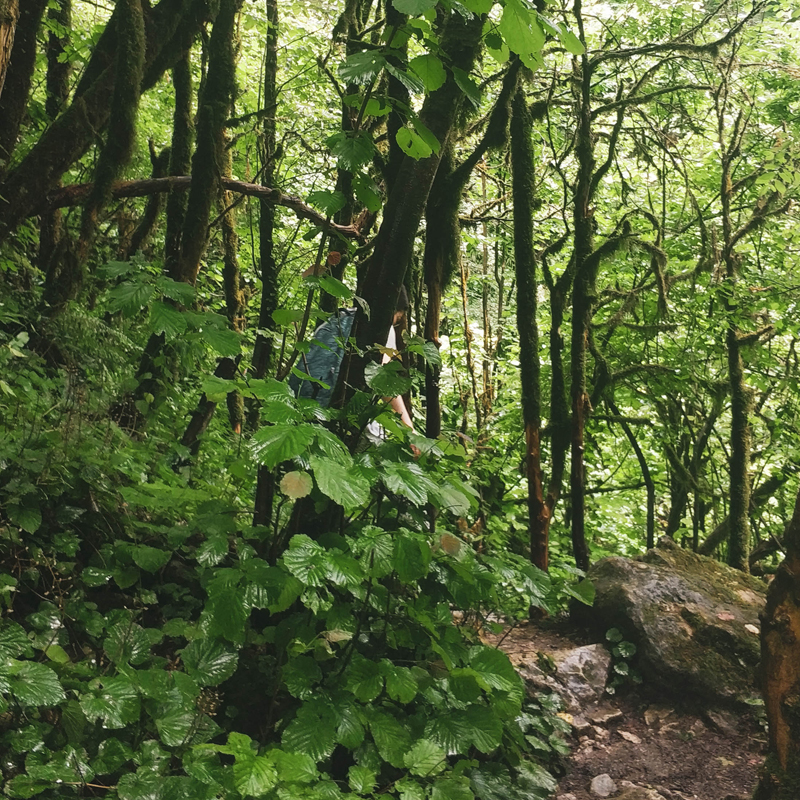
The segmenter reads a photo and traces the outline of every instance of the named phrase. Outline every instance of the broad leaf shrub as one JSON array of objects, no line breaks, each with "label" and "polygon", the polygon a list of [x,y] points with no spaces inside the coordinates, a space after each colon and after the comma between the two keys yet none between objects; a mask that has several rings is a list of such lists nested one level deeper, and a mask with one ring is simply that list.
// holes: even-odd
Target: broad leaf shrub
[{"label": "broad leaf shrub", "polygon": [[[189,475],[176,464],[176,450],[155,441],[164,431],[154,423],[151,437],[130,437],[73,397],[73,418],[65,414],[70,375],[52,376],[21,335],[5,336],[0,357],[16,367],[4,373],[2,501],[0,602],[5,611],[0,627],[0,747],[5,795],[10,798],[103,796],[128,800],[399,797],[403,800],[496,800],[513,796],[547,799],[556,785],[547,767],[565,750],[553,697],[527,701],[521,680],[504,653],[481,642],[477,628],[491,616],[525,617],[531,605],[545,608],[561,590],[525,560],[509,553],[480,553],[456,534],[453,519],[474,507],[474,491],[464,479],[463,450],[411,434],[422,455],[412,458],[407,433],[385,415],[389,439],[354,456],[331,429],[331,416],[312,401],[297,401],[279,381],[208,381],[203,389],[212,400],[236,389],[261,407],[262,426],[234,453],[215,453],[225,464]],[[250,498],[246,493],[257,463],[274,470],[281,492],[270,529],[248,526]],[[358,395],[342,415],[357,426],[381,409],[374,397]],[[377,386],[398,376],[378,370],[370,380]],[[440,515],[435,535],[428,530],[434,509]]]}]

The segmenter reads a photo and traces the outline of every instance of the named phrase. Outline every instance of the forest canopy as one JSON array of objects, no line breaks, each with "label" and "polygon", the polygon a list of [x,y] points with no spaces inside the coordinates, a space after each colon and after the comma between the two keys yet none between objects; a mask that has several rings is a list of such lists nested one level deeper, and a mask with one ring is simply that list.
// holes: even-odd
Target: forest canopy
[{"label": "forest canopy", "polygon": [[[528,698],[506,655],[481,641],[479,629],[593,600],[585,570],[604,554],[639,554],[662,534],[741,570],[764,574],[800,553],[790,521],[798,488],[798,288],[800,284],[800,24],[790,0],[559,3],[542,0],[0,0],[0,609],[0,764],[8,797],[231,798],[330,798],[383,795],[409,800],[551,796],[565,728],[554,700]],[[353,329],[325,348],[342,353],[330,383],[313,374],[311,398],[292,390],[306,374],[318,325],[353,308]],[[400,424],[391,401],[402,396],[414,426]],[[374,421],[382,436],[365,442]],[[410,307],[395,314],[404,290]]]}]

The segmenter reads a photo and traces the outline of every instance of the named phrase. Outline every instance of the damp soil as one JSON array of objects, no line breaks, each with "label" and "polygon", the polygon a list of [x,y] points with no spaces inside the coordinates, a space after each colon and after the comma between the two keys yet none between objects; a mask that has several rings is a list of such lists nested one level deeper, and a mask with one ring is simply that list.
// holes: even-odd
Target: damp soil
[{"label": "damp soil", "polygon": [[[607,773],[621,790],[629,784],[654,789],[667,800],[736,800],[748,798],[756,784],[758,768],[764,761],[767,740],[766,733],[757,712],[752,714],[702,708],[699,704],[676,698],[675,686],[670,694],[657,692],[657,687],[643,685],[603,698],[603,706],[622,713],[615,719],[574,733],[569,743],[573,751],[564,761],[565,774],[561,779],[556,797],[572,794],[576,800],[598,800],[590,791],[592,778]],[[499,645],[517,666],[536,658],[537,653],[568,649],[595,642],[588,632],[565,619],[526,622],[495,636],[485,635],[486,640]]]}]

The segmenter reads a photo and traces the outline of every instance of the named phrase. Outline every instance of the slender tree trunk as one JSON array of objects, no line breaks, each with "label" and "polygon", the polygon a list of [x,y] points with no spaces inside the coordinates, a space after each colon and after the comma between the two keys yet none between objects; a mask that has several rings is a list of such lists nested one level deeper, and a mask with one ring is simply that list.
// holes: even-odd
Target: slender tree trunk
[{"label": "slender tree trunk", "polygon": [[762,687],[769,729],[769,751],[753,800],[795,800],[800,794],[800,491],[796,501],[793,515],[785,531],[784,540],[786,555],[769,588],[766,608],[761,617],[761,665]]},{"label": "slender tree trunk", "polygon": [[[593,249],[593,211],[591,207],[592,179],[595,162],[593,150],[591,119],[591,69],[588,57],[584,54],[580,59],[580,81],[576,99],[578,110],[576,141],[576,156],[579,164],[573,207],[573,223],[575,274],[572,299],[571,384],[571,401],[572,417],[570,491],[572,521],[571,526],[573,554],[578,568],[585,570],[589,568],[589,551],[586,540],[585,523],[585,421],[590,409],[586,372],[589,327],[591,320],[595,286],[595,270],[590,267],[588,262]],[[581,4],[577,1],[574,11],[579,28],[583,29]]]},{"label": "slender tree trunk", "polygon": [[[265,114],[262,124],[261,157],[263,165],[263,182],[268,185],[273,185],[275,174],[277,103],[278,105],[277,79],[278,57],[277,52],[279,28],[278,0],[266,0],[268,26],[265,48],[264,106]],[[262,200],[259,204],[259,252],[261,272],[261,292],[259,318],[259,330],[274,331],[276,327],[272,315],[278,305],[278,266],[275,256],[274,232],[276,217],[276,208]],[[253,522],[253,526],[268,526],[271,522],[275,488],[275,472],[260,464],[257,476]],[[259,379],[264,377],[272,361],[273,339],[259,332],[255,343],[253,359],[254,376]]]},{"label": "slender tree trunk", "polygon": [[[67,48],[72,21],[72,0],[58,0],[57,8],[49,7],[48,17],[65,31],[61,35],[52,29],[48,35],[47,47],[46,99],[45,108],[48,118],[53,122],[66,105],[69,97],[69,84],[72,68],[71,62],[67,58]],[[62,234],[62,213],[60,209],[53,209],[42,214],[40,220],[40,237],[38,259],[39,269],[45,273]]]},{"label": "slender tree trunk", "polygon": [[517,328],[519,336],[523,422],[525,434],[525,458],[527,479],[530,549],[533,564],[543,570],[548,570],[549,554],[549,512],[544,501],[540,445],[541,416],[539,342],[537,315],[537,293],[536,264],[533,248],[533,166],[532,123],[521,82],[512,102],[511,133],[512,186],[514,209],[514,242],[517,294]]}]

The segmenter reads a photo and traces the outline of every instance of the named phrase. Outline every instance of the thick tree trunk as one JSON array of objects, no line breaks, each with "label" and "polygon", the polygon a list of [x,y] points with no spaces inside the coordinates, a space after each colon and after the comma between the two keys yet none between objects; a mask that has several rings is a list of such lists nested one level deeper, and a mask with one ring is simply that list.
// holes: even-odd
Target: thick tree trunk
[{"label": "thick tree trunk", "polygon": [[[84,75],[99,73],[83,91],[84,81],[80,83],[73,102],[44,133],[33,147],[0,185],[0,241],[4,240],[34,209],[45,205],[45,199],[64,174],[96,141],[98,132],[104,129],[109,117],[115,82],[113,64],[100,70],[98,64],[108,60],[107,48],[99,43]],[[202,23],[205,0],[163,0],[154,8],[146,12],[146,51],[142,92],[152,87],[165,70],[169,69],[190,45]],[[0,111],[0,121],[5,118]]]},{"label": "thick tree trunk", "polygon": [[769,751],[753,800],[796,800],[800,795],[800,493],[798,493],[793,515],[786,529],[785,536],[786,556],[769,588],[766,608],[761,617],[761,665],[762,687],[769,727]]},{"label": "thick tree trunk", "polygon": [[[360,350],[365,351],[386,340],[392,321],[400,287],[404,282],[422,215],[440,160],[440,154],[433,154],[427,158],[416,160],[406,156],[401,165],[396,182],[385,207],[383,221],[376,237],[374,250],[368,264],[360,294],[367,302],[371,313],[369,319],[360,311],[355,324],[356,341]],[[481,41],[482,19],[475,15],[470,21],[451,11],[442,36],[442,49],[448,55],[453,66],[469,71],[474,63]],[[421,119],[439,141],[441,148],[445,148],[464,95],[451,77],[445,85],[427,97],[420,114]],[[338,396],[347,391],[347,387],[364,388],[364,357],[349,353],[345,359],[340,374]]]},{"label": "thick tree trunk", "polygon": [[533,164],[532,123],[523,88],[519,85],[512,103],[511,132],[512,185],[514,209],[514,242],[517,294],[517,328],[519,336],[523,423],[525,434],[525,457],[528,494],[529,533],[531,558],[533,564],[543,570],[548,570],[549,554],[548,540],[550,515],[544,500],[540,445],[541,416],[539,342],[537,316],[537,293],[536,264],[533,248]]},{"label": "thick tree trunk", "polygon": [[19,0],[0,0],[0,96],[2,96],[6,73],[11,57],[19,14]]},{"label": "thick tree trunk", "polygon": [[[35,65],[37,36],[47,0],[26,0],[18,7],[18,0],[0,0],[0,69],[0,85],[2,89],[0,96],[0,177],[5,171],[16,145],[21,125],[28,107],[28,102]],[[3,1],[7,4],[4,24],[3,19]],[[13,43],[13,48],[5,52],[6,47],[10,48]],[[5,193],[0,189],[0,197]]]}]

